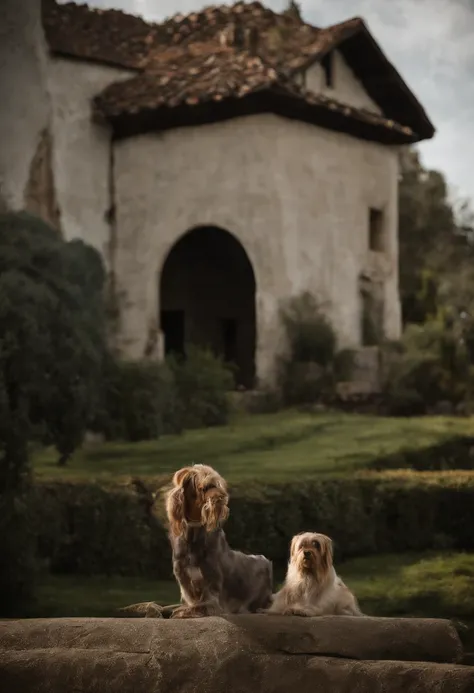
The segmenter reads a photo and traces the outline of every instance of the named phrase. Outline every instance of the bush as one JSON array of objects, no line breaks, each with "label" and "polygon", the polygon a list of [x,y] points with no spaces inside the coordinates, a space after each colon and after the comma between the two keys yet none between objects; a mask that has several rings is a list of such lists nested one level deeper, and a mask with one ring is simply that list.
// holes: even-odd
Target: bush
[{"label": "bush", "polygon": [[286,332],[290,354],[293,361],[305,363],[313,362],[325,367],[330,365],[334,358],[336,350],[336,338],[335,333],[329,321],[323,313],[320,305],[310,293],[306,292],[289,300],[281,309],[281,318]]},{"label": "bush", "polygon": [[24,486],[13,491],[0,491],[0,545],[1,557],[0,580],[0,618],[23,616],[27,613],[29,606],[34,603],[35,594],[34,590],[38,569],[35,545],[35,524],[37,517],[32,517],[31,508],[31,493],[28,485]]},{"label": "bush", "polygon": [[337,342],[334,330],[330,322],[323,312],[321,306],[313,296],[306,292],[289,300],[281,307],[281,318],[286,334],[288,346],[288,353],[277,361],[277,382],[283,404],[292,406],[311,403],[334,394],[336,383],[342,380],[350,380],[354,364],[354,351],[347,349],[337,352]]},{"label": "bush", "polygon": [[354,370],[356,354],[355,350],[346,348],[339,351],[335,354],[333,367],[336,380],[339,382],[350,381]]},{"label": "bush", "polygon": [[170,356],[167,362],[173,376],[176,390],[176,408],[175,417],[181,428],[186,429],[224,425],[228,422],[231,411],[231,401],[228,392],[234,388],[234,380],[231,369],[226,366],[222,360],[215,356],[211,351],[194,347],[189,347],[185,358]]},{"label": "bush", "polygon": [[[383,552],[437,549],[441,546],[470,550],[474,549],[474,535],[472,531],[472,508],[474,504],[474,476],[470,473],[439,473],[394,472],[390,473],[369,473],[351,478],[330,478],[275,484],[256,483],[235,485],[231,488],[230,517],[225,529],[231,546],[254,553],[262,553],[275,562],[275,569],[283,569],[288,559],[288,547],[292,535],[303,530],[314,529],[328,534],[335,539],[337,559]],[[37,486],[36,519],[41,555],[53,571],[71,573],[141,575],[169,579],[171,570],[171,557],[163,515],[163,498],[158,494],[157,514],[151,512],[151,491],[164,488],[164,479],[142,482],[146,492],[129,487],[100,487],[94,484],[76,484],[61,482],[42,483]]]},{"label": "bush", "polygon": [[125,440],[131,442],[155,439],[164,434],[181,432],[185,429],[222,425],[228,422],[232,404],[228,395],[233,386],[233,378],[230,370],[209,351],[190,347],[186,358],[169,357],[165,362],[147,361],[128,361],[109,358],[105,372],[102,400],[91,427],[93,431],[104,434],[108,440]]},{"label": "bush", "polygon": [[175,414],[177,407],[174,377],[167,364],[148,361],[137,362],[110,359],[107,366],[103,393],[102,406],[93,425],[93,429],[104,434],[108,440],[124,440],[132,442],[154,439],[167,432],[180,432]]},{"label": "bush", "polygon": [[466,348],[462,340],[449,325],[440,320],[433,320],[423,325],[409,325],[406,330],[398,347],[393,344],[384,347],[384,359],[387,363],[384,381],[384,390],[386,395],[390,413],[406,415],[419,413],[441,401],[447,401],[456,404],[469,398],[472,392],[473,376]]},{"label": "bush", "polygon": [[102,297],[105,276],[99,253],[79,241],[66,243],[57,232],[39,219],[21,213],[0,215],[0,557],[0,615],[22,611],[33,593],[34,559],[29,512],[30,493],[28,445],[32,440],[54,445],[58,450],[60,463],[64,463],[83,439],[96,400],[105,350],[105,326]]},{"label": "bush", "polygon": [[171,577],[171,567],[167,533],[152,513],[153,496],[143,484],[136,484],[100,486],[94,483],[77,483],[47,482],[36,485],[34,504],[39,524],[38,540],[38,552],[44,567],[52,572],[79,574],[130,575],[143,575]]},{"label": "bush", "polygon": [[335,385],[334,375],[331,368],[325,368],[316,363],[294,361],[291,359],[281,359],[278,368],[278,381],[284,403],[288,406],[313,403],[332,393]]}]

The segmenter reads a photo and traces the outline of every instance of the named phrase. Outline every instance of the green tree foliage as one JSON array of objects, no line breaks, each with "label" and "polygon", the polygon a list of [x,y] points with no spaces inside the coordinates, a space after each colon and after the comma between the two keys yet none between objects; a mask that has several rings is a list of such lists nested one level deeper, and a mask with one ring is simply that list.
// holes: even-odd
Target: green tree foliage
[{"label": "green tree foliage", "polygon": [[422,325],[414,324],[408,325],[399,344],[385,346],[388,365],[387,369],[385,389],[388,396],[389,409],[391,414],[410,415],[426,413],[427,408],[443,401],[447,401],[456,404],[470,399],[472,395],[473,371],[466,346],[459,332],[459,326],[448,318],[431,319]]},{"label": "green tree foliage", "polygon": [[402,306],[404,322],[423,322],[437,308],[433,306],[433,299],[436,303],[436,289],[432,282],[433,262],[437,251],[453,238],[455,222],[452,208],[447,197],[447,188],[443,175],[435,171],[428,171],[422,165],[417,151],[412,148],[403,152],[400,157],[401,176],[399,187],[399,204],[400,282]]},{"label": "green tree foliage", "polygon": [[442,321],[451,320],[458,336],[466,344],[472,364],[474,362],[474,216],[470,204],[464,200],[456,204],[450,201],[445,180],[440,172],[425,170],[415,149],[404,151],[400,157],[401,173],[399,192],[400,288],[404,323],[423,323],[434,320]]},{"label": "green tree foliage", "polygon": [[472,266],[474,246],[474,216],[468,202],[464,201],[456,205],[450,201],[446,181],[441,173],[424,169],[416,150],[409,149],[401,153],[400,160],[399,209],[400,285],[404,323],[421,323],[436,317],[440,309],[457,312],[467,310],[466,304],[470,303]]},{"label": "green tree foliage", "polygon": [[102,299],[104,273],[100,257],[96,251],[79,241],[67,243],[45,223],[24,213],[0,215],[0,525],[0,550],[2,569],[0,573],[0,611],[4,612],[25,602],[30,591],[29,579],[33,562],[31,525],[28,516],[29,469],[28,462],[29,444],[34,440],[55,445],[63,463],[81,442],[98,393],[103,357],[105,351]]}]

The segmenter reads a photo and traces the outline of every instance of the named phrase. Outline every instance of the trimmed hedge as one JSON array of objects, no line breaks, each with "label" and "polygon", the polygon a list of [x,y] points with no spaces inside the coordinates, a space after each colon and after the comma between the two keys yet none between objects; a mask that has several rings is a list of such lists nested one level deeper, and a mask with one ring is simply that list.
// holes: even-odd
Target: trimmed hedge
[{"label": "trimmed hedge", "polygon": [[44,482],[36,485],[34,500],[38,531],[38,553],[42,565],[52,572],[79,574],[171,576],[168,541],[165,529],[152,512],[153,499],[150,492],[141,484],[103,486],[93,483]]},{"label": "trimmed hedge", "polygon": [[[289,542],[293,534],[310,528],[329,534],[335,541],[337,559],[376,553],[447,548],[458,549],[474,549],[474,474],[469,472],[424,473],[408,472],[366,473],[350,478],[333,478],[281,484],[242,484],[231,488],[231,513],[226,532],[231,546],[254,553],[264,553],[279,569],[287,563]],[[163,513],[161,493],[165,482],[162,478],[123,486],[101,486],[91,483],[43,482],[36,485],[36,513],[40,556],[52,572],[65,573],[138,575],[167,579],[171,576],[171,559]],[[152,494],[157,489],[156,511],[152,507]]]},{"label": "trimmed hedge", "polygon": [[385,456],[370,464],[370,468],[379,471],[399,469],[410,469],[416,471],[474,470],[474,437],[468,436],[461,436],[453,439],[449,439],[438,444],[419,449],[405,449],[398,453]]}]

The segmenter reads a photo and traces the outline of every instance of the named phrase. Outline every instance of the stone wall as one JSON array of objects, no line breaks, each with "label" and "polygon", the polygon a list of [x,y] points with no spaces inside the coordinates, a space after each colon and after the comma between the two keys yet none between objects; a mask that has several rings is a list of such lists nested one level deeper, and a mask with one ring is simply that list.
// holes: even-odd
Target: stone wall
[{"label": "stone wall", "polygon": [[92,122],[92,98],[112,82],[129,77],[133,73],[107,66],[59,57],[51,57],[48,66],[48,86],[51,97],[52,115],[52,125],[54,136],[53,165],[56,183],[57,198],[61,213],[62,230],[66,239],[79,238],[92,245],[101,252],[107,264],[109,263],[109,247],[114,212],[113,155],[110,129],[107,125]]},{"label": "stone wall", "polygon": [[[0,187],[1,205],[4,209],[16,211],[27,208],[34,213],[40,208],[48,216],[50,210],[55,210],[53,182],[48,165],[51,138],[50,121],[51,113],[47,82],[47,49],[41,25],[41,4],[39,0],[3,0],[0,4],[0,91],[1,97],[0,120]],[[43,195],[51,204],[39,200]]]}]

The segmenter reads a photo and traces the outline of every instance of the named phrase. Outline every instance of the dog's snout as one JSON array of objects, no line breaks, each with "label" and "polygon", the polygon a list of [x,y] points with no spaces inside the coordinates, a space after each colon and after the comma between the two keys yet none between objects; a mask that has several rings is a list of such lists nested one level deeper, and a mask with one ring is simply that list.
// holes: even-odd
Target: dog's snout
[{"label": "dog's snout", "polygon": [[311,552],[307,550],[306,549],[303,553],[305,559],[309,559],[311,556]]}]

